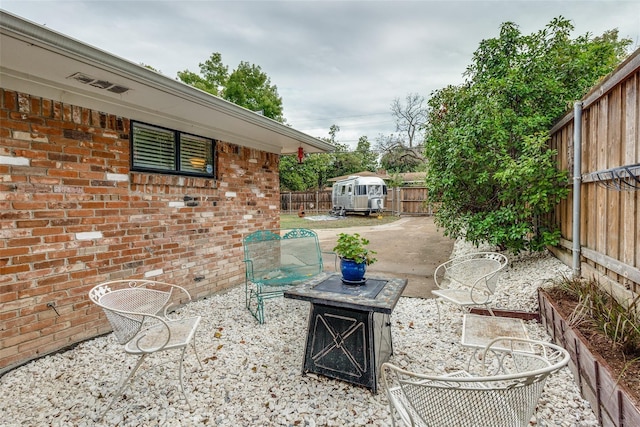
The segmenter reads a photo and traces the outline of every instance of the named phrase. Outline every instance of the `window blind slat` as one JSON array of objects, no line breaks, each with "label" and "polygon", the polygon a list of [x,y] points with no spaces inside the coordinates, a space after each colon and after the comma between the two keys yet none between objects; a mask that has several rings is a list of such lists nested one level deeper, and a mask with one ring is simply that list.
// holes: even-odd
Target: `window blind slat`
[{"label": "window blind slat", "polygon": [[214,142],[210,139],[182,133],[136,122],[132,124],[132,150],[133,168],[179,172],[202,175],[211,177],[215,176],[214,163]]}]

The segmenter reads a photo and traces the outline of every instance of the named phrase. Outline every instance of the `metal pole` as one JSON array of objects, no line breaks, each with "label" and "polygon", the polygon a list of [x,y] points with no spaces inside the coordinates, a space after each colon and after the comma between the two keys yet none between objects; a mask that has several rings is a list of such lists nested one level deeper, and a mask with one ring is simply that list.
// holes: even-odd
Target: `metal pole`
[{"label": "metal pole", "polygon": [[581,273],[581,265],[580,261],[581,255],[580,229],[581,213],[581,158],[582,136],[582,109],[583,105],[581,101],[574,102],[574,133],[573,137],[574,141],[573,190],[573,228],[572,226],[573,242],[572,248],[573,254],[573,273],[574,277],[580,277]]}]

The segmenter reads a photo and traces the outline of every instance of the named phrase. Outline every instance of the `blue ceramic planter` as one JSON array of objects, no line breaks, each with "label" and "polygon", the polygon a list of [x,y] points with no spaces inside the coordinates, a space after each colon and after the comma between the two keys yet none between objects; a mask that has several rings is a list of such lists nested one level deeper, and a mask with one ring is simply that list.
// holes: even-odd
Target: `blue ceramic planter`
[{"label": "blue ceramic planter", "polygon": [[344,280],[351,282],[359,282],[363,280],[366,270],[367,265],[363,261],[362,263],[358,263],[352,260],[348,259],[341,258],[340,266],[342,275]]}]

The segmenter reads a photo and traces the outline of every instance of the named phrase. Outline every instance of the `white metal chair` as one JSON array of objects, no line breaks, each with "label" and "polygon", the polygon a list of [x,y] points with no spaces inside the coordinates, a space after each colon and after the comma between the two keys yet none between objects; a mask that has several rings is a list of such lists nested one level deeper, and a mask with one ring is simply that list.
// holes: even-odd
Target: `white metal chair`
[{"label": "white metal chair", "polygon": [[[399,418],[406,426],[426,426],[451,427],[468,426],[505,427],[528,426],[544,387],[547,377],[567,364],[570,357],[567,351],[560,347],[547,342],[500,337],[488,344],[479,358],[471,357],[479,374],[462,370],[442,375],[417,373],[404,370],[388,362],[382,365],[383,380],[390,406],[393,426]],[[523,343],[531,346],[532,352],[519,351]]]},{"label": "white metal chair", "polygon": [[90,290],[89,296],[92,301],[103,309],[116,337],[126,353],[140,356],[135,366],[124,380],[108,405],[100,415],[101,419],[124,391],[147,356],[153,353],[170,350],[179,350],[179,380],[180,390],[191,409],[190,403],[184,391],[183,380],[183,362],[186,349],[189,344],[193,347],[198,363],[202,366],[197,354],[194,337],[200,321],[200,316],[179,318],[168,313],[178,305],[192,300],[187,290],[182,287],[152,280],[134,279],[112,281],[100,284]]},{"label": "white metal chair", "polygon": [[438,297],[436,304],[438,316],[438,328],[441,324],[440,301],[444,301],[458,306],[467,312],[471,307],[484,307],[491,315],[495,315],[490,307],[500,272],[507,266],[508,260],[505,255],[493,252],[478,252],[455,257],[437,267],[434,273],[434,279],[437,289],[431,292]]}]

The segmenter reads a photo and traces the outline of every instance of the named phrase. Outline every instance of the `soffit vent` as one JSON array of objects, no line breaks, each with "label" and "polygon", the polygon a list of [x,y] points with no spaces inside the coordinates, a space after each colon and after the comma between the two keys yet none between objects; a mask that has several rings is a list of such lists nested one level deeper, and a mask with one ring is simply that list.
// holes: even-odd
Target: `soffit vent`
[{"label": "soffit vent", "polygon": [[117,94],[121,94],[126,92],[130,90],[130,88],[104,80],[102,80],[79,72],[69,76],[68,78],[73,79],[83,84],[87,84],[96,88],[109,91]]}]

